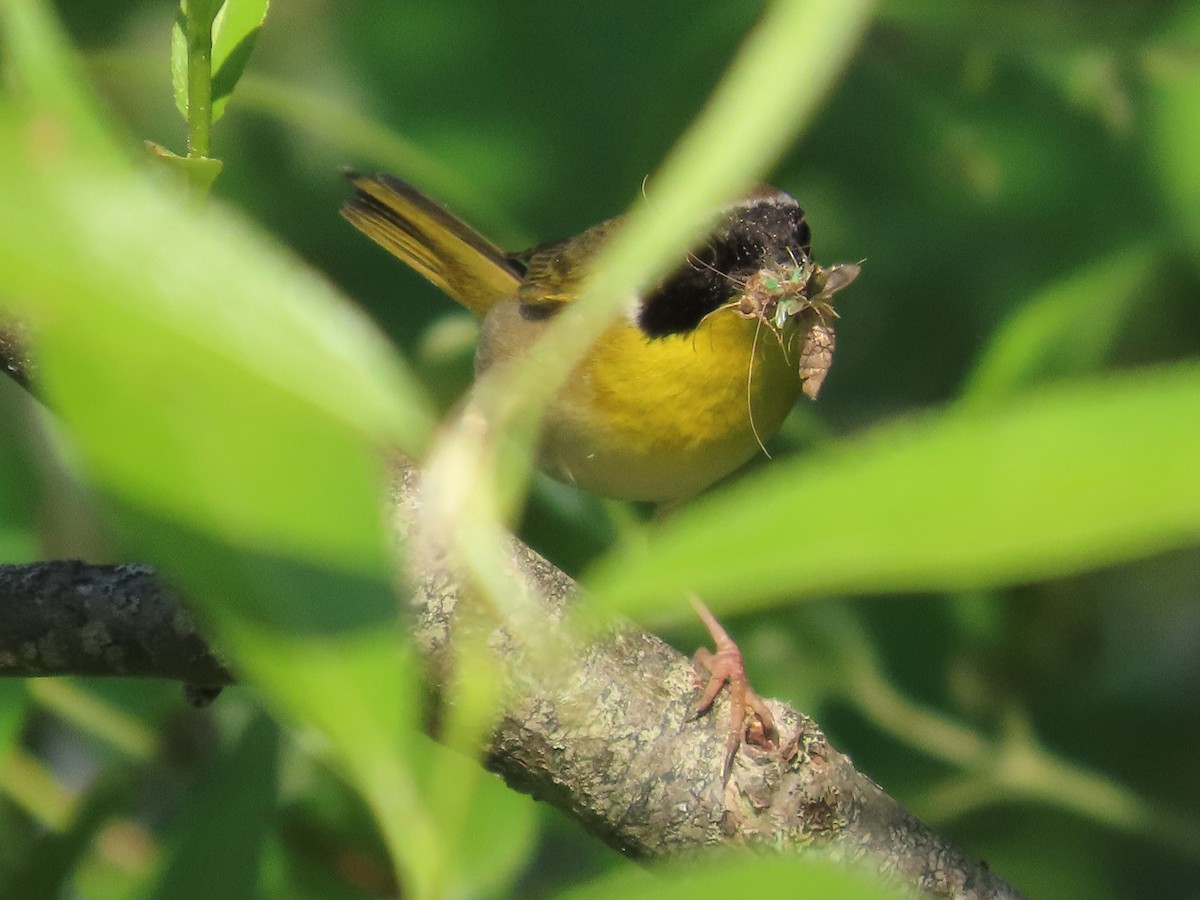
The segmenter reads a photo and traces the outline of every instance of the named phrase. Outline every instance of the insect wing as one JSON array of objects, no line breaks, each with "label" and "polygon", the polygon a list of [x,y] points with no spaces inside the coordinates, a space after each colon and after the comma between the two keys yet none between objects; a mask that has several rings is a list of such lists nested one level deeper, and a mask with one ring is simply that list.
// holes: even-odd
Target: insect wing
[{"label": "insect wing", "polygon": [[810,310],[811,317],[806,323],[807,329],[804,333],[798,364],[798,371],[802,391],[811,401],[816,399],[831,366],[836,342],[834,328],[825,318],[817,314],[815,310]]}]

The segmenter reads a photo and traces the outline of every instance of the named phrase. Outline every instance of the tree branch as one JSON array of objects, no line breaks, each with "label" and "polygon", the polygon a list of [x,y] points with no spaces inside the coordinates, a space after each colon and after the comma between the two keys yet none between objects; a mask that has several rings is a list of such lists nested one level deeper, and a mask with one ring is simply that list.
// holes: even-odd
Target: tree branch
[{"label": "tree branch", "polygon": [[[652,635],[628,627],[571,655],[555,683],[532,685],[514,658],[509,682],[521,686],[492,735],[486,762],[512,785],[569,813],[596,835],[632,857],[667,857],[706,845],[756,845],[795,851],[816,843],[845,858],[861,859],[934,897],[1011,898],[1020,896],[982,864],[967,857],[909,814],[832,747],[813,720],[776,702],[771,704],[786,752],[767,752],[748,745],[739,751],[727,786],[721,780],[728,706],[723,696],[710,716],[689,720],[697,689],[688,659]],[[0,567],[0,676],[81,675],[151,676],[216,687],[232,678],[197,632],[176,593],[147,565],[101,566],[65,561]],[[465,585],[443,566],[446,556],[423,542],[414,516],[419,496],[418,472],[406,465],[398,467],[394,493],[397,527],[409,549],[417,639],[435,670],[452,647],[457,603],[464,601]],[[556,619],[577,589],[573,580],[514,538],[513,573],[549,605]]]},{"label": "tree branch", "polygon": [[91,565],[74,560],[0,566],[0,676],[33,676],[62,675],[176,678],[186,684],[216,687],[232,683],[232,677],[197,631],[193,621],[176,594],[148,565]]},{"label": "tree branch", "polygon": [[[711,713],[695,720],[689,714],[697,698],[693,669],[686,658],[654,636],[629,626],[563,656],[554,683],[536,682],[516,651],[504,659],[512,697],[486,747],[486,764],[514,786],[565,811],[606,842],[633,857],[658,859],[712,845],[752,845],[794,853],[816,844],[840,858],[860,860],[931,897],[979,899],[1020,897],[980,861],[972,860],[902,808],[831,745],[811,718],[772,701],[783,750],[739,749],[727,784],[722,778],[729,707],[724,691]],[[233,677],[197,631],[176,592],[148,565],[97,566],[73,560],[0,567],[0,676],[97,675],[161,677],[211,689],[230,683]],[[419,473],[410,465],[398,462],[393,483],[394,529],[405,546],[416,640],[425,653],[432,682],[453,650],[459,603],[469,605],[469,587],[448,565],[449,554],[421,526]],[[578,586],[572,579],[514,537],[511,546],[512,577],[547,606],[547,621],[559,622]],[[5,345],[0,330],[0,368],[24,383],[27,361],[15,341]]]}]

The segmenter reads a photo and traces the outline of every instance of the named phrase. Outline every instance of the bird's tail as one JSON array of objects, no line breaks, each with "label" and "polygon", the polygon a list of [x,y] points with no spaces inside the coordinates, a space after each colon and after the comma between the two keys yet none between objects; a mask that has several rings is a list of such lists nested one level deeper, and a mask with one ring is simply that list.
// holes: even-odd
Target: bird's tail
[{"label": "bird's tail", "polygon": [[341,214],[358,229],[395,255],[478,316],[482,316],[499,301],[515,296],[522,272],[507,254],[461,220],[402,180],[385,174],[369,175],[348,171],[346,175],[356,188],[356,194],[341,207]]}]

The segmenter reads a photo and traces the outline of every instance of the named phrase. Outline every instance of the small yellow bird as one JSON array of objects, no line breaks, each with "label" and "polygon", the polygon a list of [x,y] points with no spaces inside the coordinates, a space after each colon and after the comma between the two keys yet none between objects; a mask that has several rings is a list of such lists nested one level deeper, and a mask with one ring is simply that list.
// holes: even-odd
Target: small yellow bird
[{"label": "small yellow bird", "polygon": [[[626,313],[600,336],[546,412],[538,465],[551,476],[599,495],[675,506],[696,495],[750,459],[776,433],[801,392],[815,399],[832,361],[835,313],[831,297],[858,276],[859,265],[817,266],[810,257],[810,230],[796,199],[781,191],[763,186],[725,209],[707,239],[651,291],[630,301]],[[408,184],[389,175],[348,174],[357,192],[342,208],[343,217],[482,319],[476,362],[477,373],[522,357],[560,310],[577,298],[589,265],[622,220],[607,220],[575,237],[508,254]],[[692,602],[716,643],[716,654],[703,650],[696,659],[710,674],[695,714],[704,713],[726,680],[730,684],[732,711],[724,771],[727,780],[734,753],[743,739],[767,748],[779,746],[770,711],[747,683],[740,650],[704,605],[695,597]],[[757,724],[743,731],[747,711]]]},{"label": "small yellow bird", "polygon": [[[555,478],[599,495],[674,506],[696,495],[750,459],[776,433],[801,392],[815,399],[831,362],[834,343],[832,295],[857,277],[858,265],[817,266],[810,258],[810,231],[803,212],[793,197],[772,188],[760,188],[726,210],[708,239],[652,291],[631,301],[625,315],[603,333],[546,413],[538,466]],[[391,176],[347,173],[358,192],[341,209],[345,218],[483,320],[476,358],[477,373],[522,357],[559,310],[576,298],[590,263],[622,220],[607,220],[575,237],[508,254],[408,184]]]}]

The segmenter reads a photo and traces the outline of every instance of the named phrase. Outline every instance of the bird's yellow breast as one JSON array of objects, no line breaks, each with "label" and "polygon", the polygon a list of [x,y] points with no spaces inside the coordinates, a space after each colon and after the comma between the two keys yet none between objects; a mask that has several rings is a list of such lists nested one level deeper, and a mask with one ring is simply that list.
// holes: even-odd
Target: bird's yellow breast
[{"label": "bird's yellow breast", "polygon": [[551,474],[592,492],[629,499],[677,503],[701,491],[758,453],[760,443],[775,434],[799,395],[793,334],[785,331],[782,342],[770,328],[726,308],[712,313],[691,333],[649,338],[630,322],[622,321],[609,328],[571,378],[547,416],[541,455],[541,466]]}]

